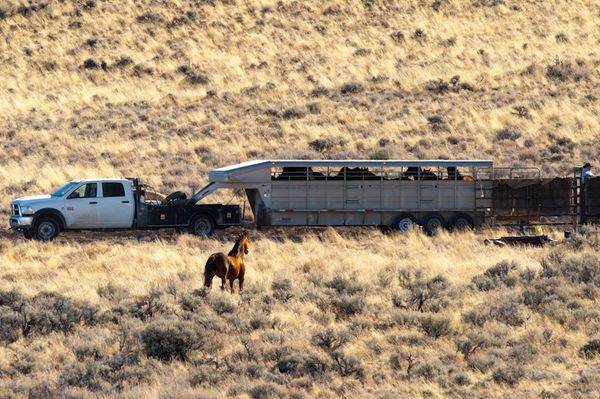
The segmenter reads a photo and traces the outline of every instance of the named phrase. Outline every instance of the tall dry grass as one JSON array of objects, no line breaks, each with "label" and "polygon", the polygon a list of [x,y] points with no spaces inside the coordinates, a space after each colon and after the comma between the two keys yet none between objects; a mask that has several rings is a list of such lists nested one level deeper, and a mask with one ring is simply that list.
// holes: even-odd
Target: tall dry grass
[{"label": "tall dry grass", "polygon": [[[88,241],[75,236],[50,244],[28,243],[5,237],[2,250],[1,329],[4,345],[0,351],[3,390],[18,396],[44,391],[46,396],[98,395],[102,397],[161,396],[194,397],[201,392],[210,397],[245,395],[253,397],[333,397],[386,396],[438,397],[474,395],[500,396],[510,387],[514,397],[561,396],[593,391],[595,371],[594,352],[584,357],[580,349],[597,334],[597,236],[591,233],[584,242],[580,236],[555,248],[491,248],[483,245],[480,233],[442,234],[433,238],[416,233],[407,236],[369,231],[327,229],[313,232],[252,232],[245,291],[235,295],[219,292],[218,284],[208,291],[201,289],[203,263],[211,252],[228,249],[233,237],[230,233],[212,240],[166,234],[150,239],[100,236]],[[162,358],[146,346],[152,331],[160,337],[164,321],[172,328],[163,339],[191,335],[162,349],[168,352],[181,349],[186,357]],[[30,316],[31,332],[20,334],[15,341],[3,337],[12,311]],[[72,306],[61,305],[62,317],[51,326],[52,302],[37,303],[35,297],[46,290],[73,301]],[[27,310],[16,309],[7,296],[15,291],[30,301]],[[91,306],[93,316],[79,316],[75,325],[66,325],[68,319]],[[541,295],[533,305],[527,293]],[[548,274],[549,266],[557,268],[555,277]]]}]

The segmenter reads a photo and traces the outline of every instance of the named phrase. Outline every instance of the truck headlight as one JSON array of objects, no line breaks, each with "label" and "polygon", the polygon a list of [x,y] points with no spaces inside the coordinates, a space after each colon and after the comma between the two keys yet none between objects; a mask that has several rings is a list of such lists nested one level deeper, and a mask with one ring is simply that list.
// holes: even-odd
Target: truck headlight
[{"label": "truck headlight", "polygon": [[29,206],[25,207],[21,207],[21,215],[33,215],[35,212],[33,208]]}]

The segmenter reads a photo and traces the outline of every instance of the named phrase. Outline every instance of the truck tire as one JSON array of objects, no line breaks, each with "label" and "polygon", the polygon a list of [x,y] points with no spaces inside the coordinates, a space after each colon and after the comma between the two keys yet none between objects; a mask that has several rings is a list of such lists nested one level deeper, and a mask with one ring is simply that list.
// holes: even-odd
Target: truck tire
[{"label": "truck tire", "polygon": [[394,222],[393,227],[397,230],[403,233],[407,233],[411,231],[416,225],[416,220],[412,215],[408,214],[400,214]]},{"label": "truck tire", "polygon": [[33,231],[33,236],[38,240],[45,241],[49,241],[54,239],[58,236],[59,232],[59,225],[53,218],[47,217],[42,217],[36,221]]},{"label": "truck tire", "polygon": [[426,215],[422,222],[423,228],[427,235],[434,235],[436,234],[445,227],[445,223],[444,219],[440,215],[433,213]]},{"label": "truck tire", "polygon": [[451,219],[450,224],[450,228],[454,231],[465,231],[470,230],[475,226],[471,217],[465,214],[458,214]]},{"label": "truck tire", "polygon": [[215,224],[211,217],[207,215],[197,215],[192,221],[190,225],[190,232],[195,235],[201,237],[206,237],[214,234]]}]

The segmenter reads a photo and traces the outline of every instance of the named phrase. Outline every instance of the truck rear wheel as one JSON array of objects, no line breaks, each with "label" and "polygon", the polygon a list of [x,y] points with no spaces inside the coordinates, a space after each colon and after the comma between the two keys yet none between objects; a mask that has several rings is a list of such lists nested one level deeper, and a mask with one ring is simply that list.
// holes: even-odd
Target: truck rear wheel
[{"label": "truck rear wheel", "polygon": [[211,217],[206,215],[197,215],[192,221],[190,228],[191,233],[197,236],[204,237],[212,235],[215,229],[215,225]]},{"label": "truck rear wheel", "polygon": [[59,232],[59,226],[57,222],[53,219],[48,217],[42,217],[36,222],[33,230],[33,234],[36,239],[44,241],[49,241],[54,239],[58,236]]},{"label": "truck rear wheel", "polygon": [[422,225],[426,234],[430,235],[434,235],[436,234],[445,227],[445,222],[441,215],[435,214],[428,214],[423,220]]}]

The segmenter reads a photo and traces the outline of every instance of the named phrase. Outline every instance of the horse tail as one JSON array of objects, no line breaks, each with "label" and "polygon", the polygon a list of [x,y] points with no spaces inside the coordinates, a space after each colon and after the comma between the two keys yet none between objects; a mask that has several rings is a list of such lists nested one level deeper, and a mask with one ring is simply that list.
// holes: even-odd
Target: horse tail
[{"label": "horse tail", "polygon": [[215,256],[213,253],[208,259],[205,266],[204,273],[205,280],[204,281],[204,286],[206,287],[210,287],[212,282],[212,280],[215,274],[215,268],[214,264],[215,260]]}]

